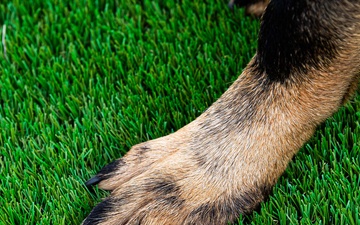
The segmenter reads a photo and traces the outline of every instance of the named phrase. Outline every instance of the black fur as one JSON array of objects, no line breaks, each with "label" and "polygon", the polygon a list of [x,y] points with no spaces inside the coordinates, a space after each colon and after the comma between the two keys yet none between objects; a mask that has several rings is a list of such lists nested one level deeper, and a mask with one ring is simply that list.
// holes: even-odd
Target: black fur
[{"label": "black fur", "polygon": [[93,209],[89,215],[85,220],[83,223],[83,225],[93,225],[100,224],[106,217],[108,212],[110,212],[113,208],[113,204],[110,198],[106,199],[100,203]]},{"label": "black fur", "polygon": [[174,193],[178,191],[179,191],[180,187],[175,184],[172,180],[168,179],[163,179],[161,180],[153,180],[149,182],[148,187],[148,191],[153,192],[161,196],[163,196]]},{"label": "black fur", "polygon": [[[311,68],[321,69],[328,66],[337,53],[337,49],[340,45],[346,34],[346,29],[352,25],[354,18],[351,18],[350,8],[340,7],[345,1],[337,0],[272,0],[269,4],[264,14],[259,35],[258,46],[258,52],[255,63],[259,68],[261,73],[265,72],[270,80],[283,83],[290,78],[297,78],[293,76],[302,76]],[[338,12],[334,16],[332,12]]]},{"label": "black fur", "polygon": [[[188,219],[189,221],[193,221],[197,224],[211,224],[215,221],[228,220],[221,223],[233,222],[241,214],[245,215],[249,214],[254,210],[259,209],[260,203],[265,200],[266,200],[272,189],[272,185],[265,185],[267,186],[262,186],[255,190],[244,193],[239,196],[224,197],[224,199],[216,203],[205,203],[195,209],[189,214]],[[229,216],[227,219],[225,215]]]},{"label": "black fur", "polygon": [[218,209],[218,205],[214,205],[209,203],[207,204],[203,204],[199,207],[194,210],[189,214],[189,218],[192,218],[190,219],[197,222],[200,224],[205,224],[202,222],[206,221],[210,221],[212,219],[210,218],[215,218],[219,213]]},{"label": "black fur", "polygon": [[178,207],[182,207],[184,202],[184,198],[183,200],[179,195],[179,192],[181,189],[172,179],[168,178],[164,178],[160,180],[152,180],[147,184],[147,188],[144,190],[150,193],[154,193],[156,197],[155,198],[155,199],[159,205],[166,206],[170,206],[171,208]]},{"label": "black fur", "polygon": [[232,212],[237,212],[239,216],[241,214],[246,215],[251,213],[255,210],[260,208],[260,203],[268,199],[268,197],[270,194],[272,190],[272,185],[262,185],[253,190],[243,193],[239,196],[234,196],[233,198],[229,197],[230,201],[226,202],[223,207],[224,208],[222,213],[232,214],[230,213]]},{"label": "black fur", "polygon": [[132,201],[133,195],[133,194],[130,189],[126,191],[122,192],[120,196],[116,198],[113,196],[107,198],[103,201],[96,205],[84,222],[83,225],[95,225],[99,224],[108,218],[111,213],[115,213],[118,212],[116,211],[121,209],[121,207],[127,204],[131,201]]}]

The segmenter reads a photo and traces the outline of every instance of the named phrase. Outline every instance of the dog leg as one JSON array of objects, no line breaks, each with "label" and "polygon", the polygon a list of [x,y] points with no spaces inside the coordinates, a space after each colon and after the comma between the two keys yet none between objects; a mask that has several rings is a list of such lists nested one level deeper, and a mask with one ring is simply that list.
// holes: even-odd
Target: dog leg
[{"label": "dog leg", "polygon": [[257,53],[237,80],[210,108],[194,121],[176,132],[167,136],[134,146],[125,157],[106,167],[96,176],[88,182],[89,185],[98,183],[101,188],[111,191],[111,195],[94,208],[82,224],[120,224],[174,225],[193,224],[204,225],[213,224],[220,225],[235,221],[240,214],[251,213],[266,197],[296,152],[311,136],[318,125],[337,110],[355,89],[360,69],[360,1],[334,0],[272,0],[265,11],[259,35],[259,44]]}]

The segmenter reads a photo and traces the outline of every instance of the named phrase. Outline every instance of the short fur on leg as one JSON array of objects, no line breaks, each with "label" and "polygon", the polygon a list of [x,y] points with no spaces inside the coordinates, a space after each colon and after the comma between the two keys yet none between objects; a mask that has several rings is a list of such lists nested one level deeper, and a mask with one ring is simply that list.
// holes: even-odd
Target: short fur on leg
[{"label": "short fur on leg", "polygon": [[272,0],[266,9],[261,26],[257,53],[233,85],[207,110],[194,121],[176,132],[167,136],[134,146],[125,157],[104,169],[92,180],[87,184],[98,183],[101,188],[111,191],[111,195],[95,207],[82,224],[131,224],[154,225],[213,224],[220,225],[235,221],[239,214],[251,213],[266,197],[296,152],[311,136],[318,125],[334,113],[355,90],[359,78],[360,64],[360,1],[340,0]]}]

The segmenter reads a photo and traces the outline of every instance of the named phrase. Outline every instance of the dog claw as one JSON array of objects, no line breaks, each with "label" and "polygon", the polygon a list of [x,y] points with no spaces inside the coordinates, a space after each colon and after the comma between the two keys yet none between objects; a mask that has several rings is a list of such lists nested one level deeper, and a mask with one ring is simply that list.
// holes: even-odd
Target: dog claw
[{"label": "dog claw", "polygon": [[85,185],[88,187],[98,184],[102,179],[96,176],[93,177],[86,182]]}]

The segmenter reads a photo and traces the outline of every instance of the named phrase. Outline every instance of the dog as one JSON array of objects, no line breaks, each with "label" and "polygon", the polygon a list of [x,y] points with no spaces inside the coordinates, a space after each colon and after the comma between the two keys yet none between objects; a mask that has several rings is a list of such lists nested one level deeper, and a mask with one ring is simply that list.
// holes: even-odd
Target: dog
[{"label": "dog", "polygon": [[[206,225],[212,224],[221,225],[236,221],[240,214],[249,214],[264,201],[292,158],[302,146],[312,135],[318,125],[337,111],[357,90],[360,68],[360,0],[297,0],[245,1],[230,1],[230,6],[239,3],[247,7],[247,13],[262,14],[262,10],[266,8],[261,20],[257,52],[239,77],[218,100],[194,121],[170,135],[133,146],[125,156],[104,167],[100,172],[85,184],[89,186],[97,184],[102,189],[111,191],[111,195],[98,204],[83,222],[84,225],[97,224],[105,225],[116,224],[177,225],[187,224]],[[250,10],[254,5],[249,3],[255,3],[257,10]]]}]

